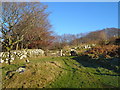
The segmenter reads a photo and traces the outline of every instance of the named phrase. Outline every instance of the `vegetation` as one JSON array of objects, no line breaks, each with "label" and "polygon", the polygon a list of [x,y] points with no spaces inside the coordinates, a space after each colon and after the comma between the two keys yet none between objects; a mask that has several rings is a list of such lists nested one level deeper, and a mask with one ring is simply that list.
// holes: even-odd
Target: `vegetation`
[{"label": "vegetation", "polygon": [[[8,66],[9,65],[3,65],[1,69],[3,70],[3,88],[110,88],[119,87],[118,82],[118,80],[119,74],[113,70],[106,68],[109,66],[104,67],[101,65],[95,62],[94,63],[92,62],[87,61],[88,59],[85,55],[84,57],[82,56],[78,57],[74,56],[70,57],[48,57],[34,58],[30,59],[30,63],[26,64],[22,61],[18,60],[12,64]],[[16,70],[16,69],[21,66],[26,66],[26,71],[20,74],[18,73],[14,73],[9,76],[5,74],[8,71]]]}]

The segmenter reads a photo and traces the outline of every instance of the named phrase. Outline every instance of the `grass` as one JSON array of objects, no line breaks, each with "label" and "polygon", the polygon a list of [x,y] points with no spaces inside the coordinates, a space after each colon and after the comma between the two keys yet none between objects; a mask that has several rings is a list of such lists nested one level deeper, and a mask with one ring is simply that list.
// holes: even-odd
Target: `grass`
[{"label": "grass", "polygon": [[[9,65],[3,64],[1,70],[2,68],[3,74],[2,72],[3,78],[2,76],[3,82],[3,88],[110,88],[119,87],[118,81],[119,75],[119,73],[118,73],[113,70],[107,69],[109,68],[102,67],[98,64],[90,62],[87,61],[88,58],[86,57],[79,57],[73,56],[71,57],[44,57],[30,58],[30,62],[31,63],[25,64],[24,60],[16,60],[13,64]],[[16,70],[19,66],[23,66],[24,65],[26,66],[26,70],[24,73],[18,74],[20,73],[16,73],[11,77],[13,78],[6,79],[6,72],[9,71]]]}]

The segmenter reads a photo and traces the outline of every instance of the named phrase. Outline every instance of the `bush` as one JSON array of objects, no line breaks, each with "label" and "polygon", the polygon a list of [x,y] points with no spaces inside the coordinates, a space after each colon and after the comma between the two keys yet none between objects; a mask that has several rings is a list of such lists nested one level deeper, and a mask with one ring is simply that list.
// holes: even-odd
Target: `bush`
[{"label": "bush", "polygon": [[98,46],[91,49],[85,52],[85,55],[88,55],[92,58],[101,58],[101,56],[105,57],[106,58],[119,57],[120,52],[119,51],[118,49],[120,49],[120,47],[116,45],[104,45],[102,46]]}]

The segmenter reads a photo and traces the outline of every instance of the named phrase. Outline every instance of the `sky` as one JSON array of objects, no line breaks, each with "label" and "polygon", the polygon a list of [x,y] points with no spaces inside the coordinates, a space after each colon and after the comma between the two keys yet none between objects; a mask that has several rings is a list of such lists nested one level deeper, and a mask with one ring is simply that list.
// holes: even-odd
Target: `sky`
[{"label": "sky", "polygon": [[119,0],[0,0],[3,2],[40,2],[38,1],[43,2],[119,2]]},{"label": "sky", "polygon": [[113,27],[117,28],[118,26],[118,3],[116,2],[43,2],[43,4],[48,5],[48,7],[47,11],[51,13],[49,17],[49,20],[50,22],[53,26],[52,30],[56,32],[59,35],[66,34],[70,34],[87,33],[93,31],[100,30],[106,28],[111,28]]}]

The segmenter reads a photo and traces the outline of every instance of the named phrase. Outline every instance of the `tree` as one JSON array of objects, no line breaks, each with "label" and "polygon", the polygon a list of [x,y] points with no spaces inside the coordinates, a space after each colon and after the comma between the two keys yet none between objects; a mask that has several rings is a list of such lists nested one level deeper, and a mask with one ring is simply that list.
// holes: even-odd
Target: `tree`
[{"label": "tree", "polygon": [[[4,2],[2,5],[2,18],[0,20],[2,24],[2,27],[0,31],[2,34],[2,38],[1,36],[2,41],[1,41],[3,45],[4,46],[6,51],[10,52],[14,47],[12,47],[16,45],[16,49],[19,49],[17,48],[21,46],[19,46],[20,43],[22,47],[24,45],[22,44],[30,45],[28,44],[32,42],[31,41],[36,39],[37,38],[39,37],[32,38],[31,40],[27,41],[25,38],[27,34],[33,35],[36,31],[34,33],[34,29],[36,28],[40,28],[36,30],[42,31],[41,30],[41,29],[45,32],[47,33],[47,30],[50,29],[50,24],[48,22],[47,18],[49,14],[50,13],[45,12],[45,11],[47,7],[48,6],[43,5],[40,3],[32,2],[34,3],[27,2],[21,3],[23,2]],[[10,65],[10,61],[9,59],[9,63]],[[30,31],[33,30],[33,32]],[[30,32],[32,33],[29,33]],[[41,39],[41,36],[40,37]]]},{"label": "tree", "polygon": [[[2,6],[3,13],[2,14],[2,18],[3,26],[2,24],[4,31],[5,29],[10,30],[10,31],[13,35],[15,39],[18,39],[23,36],[27,33],[29,32],[29,30],[39,27],[43,28],[47,28],[47,26],[48,26],[46,22],[47,22],[47,17],[49,14],[50,13],[45,13],[45,11],[47,7],[48,6],[43,5],[40,3],[34,3],[36,2],[32,3],[28,2],[20,3],[4,2]],[[18,44],[20,43],[17,43],[16,48],[17,49],[19,45]]]},{"label": "tree", "polygon": [[[31,30],[31,32],[30,32],[25,35],[25,40],[29,42],[28,47],[29,48],[41,48],[45,50],[46,49],[50,46],[54,39],[54,35],[53,37],[52,34],[54,32],[47,30],[45,30],[40,28],[36,28],[36,29]],[[30,34],[33,33],[32,35]]]},{"label": "tree", "polygon": [[23,40],[22,36],[19,40],[13,41],[15,40],[11,37],[13,36],[7,35],[5,35],[4,38],[5,39],[2,43],[5,48],[8,52],[8,63],[10,66],[11,62],[10,64],[11,56],[11,51],[14,45],[19,42]]}]

